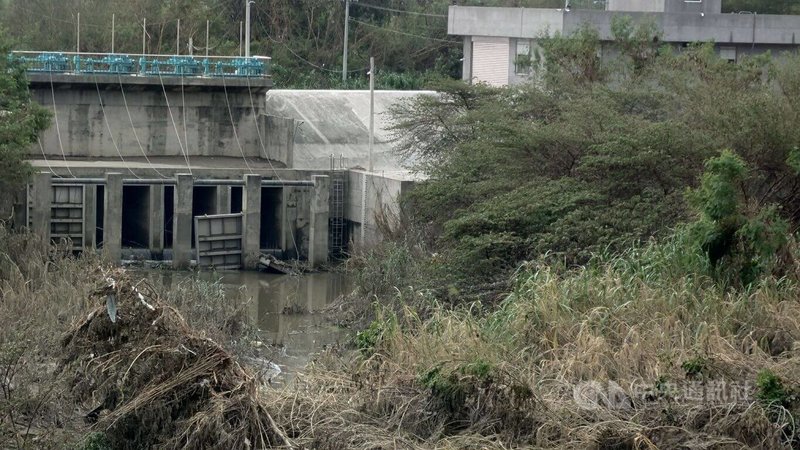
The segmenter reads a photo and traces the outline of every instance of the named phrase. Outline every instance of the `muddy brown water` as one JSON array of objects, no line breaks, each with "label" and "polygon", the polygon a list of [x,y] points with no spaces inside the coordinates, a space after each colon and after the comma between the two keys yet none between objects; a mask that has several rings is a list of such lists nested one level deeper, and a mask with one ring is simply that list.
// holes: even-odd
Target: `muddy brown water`
[{"label": "muddy brown water", "polygon": [[293,276],[244,271],[200,272],[177,272],[158,270],[137,269],[136,274],[167,285],[192,277],[209,282],[220,282],[227,294],[238,295],[239,290],[250,299],[248,306],[251,318],[260,330],[261,341],[255,345],[263,344],[268,350],[269,359],[280,367],[282,373],[279,378],[284,380],[303,369],[313,356],[328,346],[345,342],[347,331],[334,325],[323,309],[347,291],[350,286],[347,276],[341,273],[323,272]]}]

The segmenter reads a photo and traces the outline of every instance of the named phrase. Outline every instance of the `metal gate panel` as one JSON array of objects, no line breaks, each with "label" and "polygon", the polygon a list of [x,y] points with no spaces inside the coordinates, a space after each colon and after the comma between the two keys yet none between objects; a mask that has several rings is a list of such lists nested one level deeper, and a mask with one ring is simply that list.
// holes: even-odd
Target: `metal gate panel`
[{"label": "metal gate panel", "polygon": [[81,250],[83,247],[84,231],[84,186],[80,185],[56,185],[52,186],[51,209],[51,237],[53,241],[58,241],[64,239],[70,239],[74,250]]},{"label": "metal gate panel", "polygon": [[194,217],[195,225],[195,243],[197,254],[197,263],[199,267],[222,269],[238,269],[242,267],[242,233],[243,213],[235,214],[207,215]]}]

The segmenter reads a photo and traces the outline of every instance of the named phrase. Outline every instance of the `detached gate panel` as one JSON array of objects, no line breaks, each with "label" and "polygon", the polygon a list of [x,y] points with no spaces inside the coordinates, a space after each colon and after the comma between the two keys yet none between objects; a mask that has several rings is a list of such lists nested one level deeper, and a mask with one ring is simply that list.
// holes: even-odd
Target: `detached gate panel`
[{"label": "detached gate panel", "polygon": [[84,186],[80,185],[57,185],[52,186],[50,231],[52,240],[56,242],[67,239],[71,240],[73,250],[79,250],[83,249],[84,231]]},{"label": "detached gate panel", "polygon": [[197,263],[199,267],[222,269],[240,269],[242,265],[242,233],[243,213],[233,214],[195,216],[195,233],[197,257]]}]

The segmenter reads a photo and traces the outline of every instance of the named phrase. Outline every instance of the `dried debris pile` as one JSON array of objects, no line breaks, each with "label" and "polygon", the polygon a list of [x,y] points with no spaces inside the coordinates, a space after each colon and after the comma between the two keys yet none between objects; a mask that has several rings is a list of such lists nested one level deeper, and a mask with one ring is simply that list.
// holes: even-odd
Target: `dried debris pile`
[{"label": "dried debris pile", "polygon": [[264,448],[290,446],[288,440],[274,422],[258,396],[258,380],[218,344],[190,329],[178,311],[162,302],[152,289],[137,287],[123,270],[101,270],[103,283],[93,294],[100,304],[64,335],[62,369],[68,377],[71,389],[86,411],[86,420],[105,433],[114,448],[128,449],[153,448]]}]

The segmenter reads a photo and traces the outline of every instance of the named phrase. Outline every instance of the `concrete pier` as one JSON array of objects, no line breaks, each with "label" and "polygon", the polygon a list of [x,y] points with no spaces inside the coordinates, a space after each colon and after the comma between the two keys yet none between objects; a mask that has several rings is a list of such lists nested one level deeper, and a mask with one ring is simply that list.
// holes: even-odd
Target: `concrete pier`
[{"label": "concrete pier", "polygon": [[310,207],[310,227],[308,261],[313,268],[328,262],[328,238],[329,216],[330,178],[327,176],[316,175],[311,177],[314,184]]},{"label": "concrete pier", "polygon": [[155,259],[160,259],[163,254],[164,246],[164,185],[151,185],[149,188],[149,241],[148,245],[151,255]]},{"label": "concrete pier", "polygon": [[184,269],[189,267],[191,260],[191,251],[192,229],[193,218],[192,214],[193,188],[193,180],[191,174],[176,174],[177,181],[174,191],[173,245],[173,268],[178,269]]},{"label": "concrete pier", "polygon": [[104,194],[103,244],[103,253],[104,257],[114,264],[119,264],[121,259],[122,223],[123,193],[123,174],[119,173],[107,173]]},{"label": "concrete pier", "polygon": [[97,206],[97,186],[92,184],[84,185],[84,222],[83,227],[84,235],[83,246],[84,250],[92,250],[96,248]]},{"label": "concrete pier", "polygon": [[49,172],[40,172],[34,175],[32,194],[32,222],[33,232],[40,237],[45,245],[49,245],[50,239],[50,229],[52,190],[51,183],[52,174]]},{"label": "concrete pier", "polygon": [[244,181],[245,183],[242,194],[243,229],[242,256],[242,264],[245,269],[253,269],[257,267],[258,259],[260,252],[261,208],[261,175],[244,175]]},{"label": "concrete pier", "polygon": [[216,209],[215,214],[227,214],[231,212],[231,190],[230,186],[216,186],[216,199],[215,203]]}]

